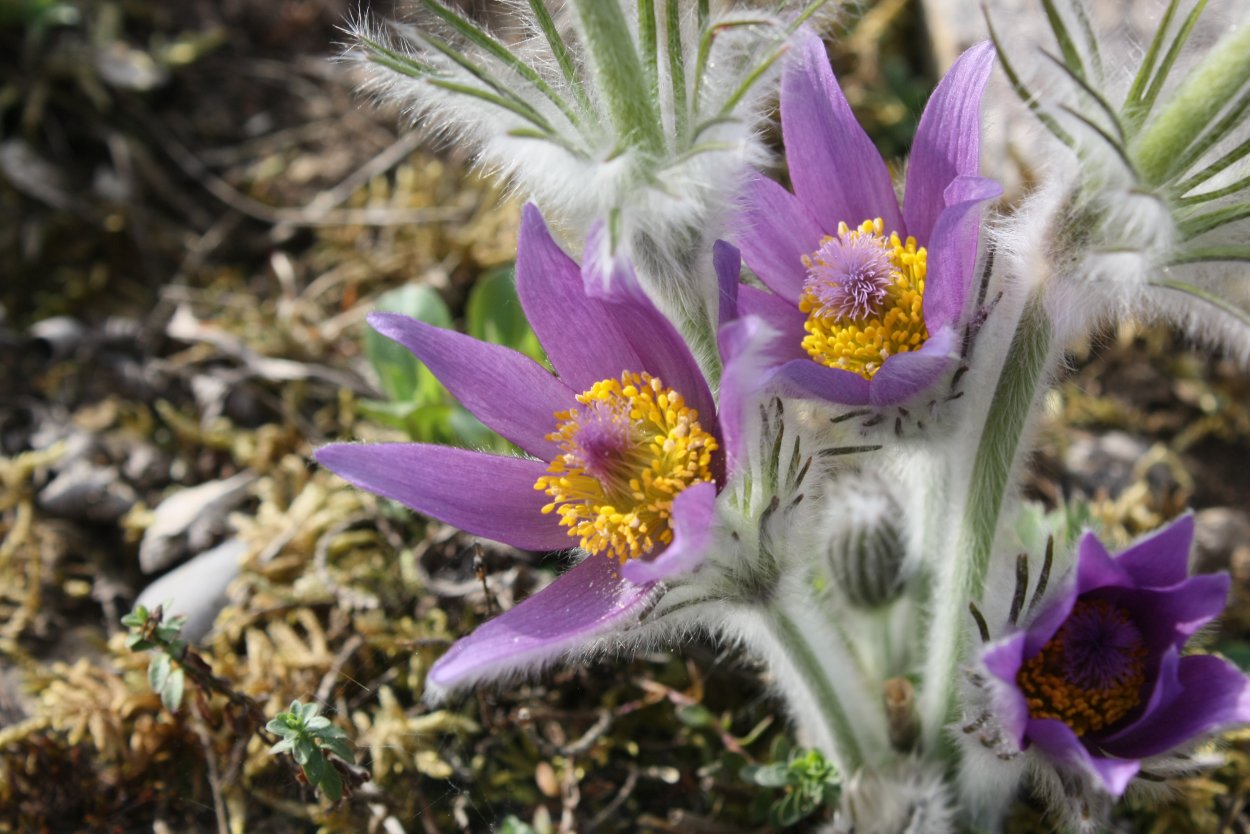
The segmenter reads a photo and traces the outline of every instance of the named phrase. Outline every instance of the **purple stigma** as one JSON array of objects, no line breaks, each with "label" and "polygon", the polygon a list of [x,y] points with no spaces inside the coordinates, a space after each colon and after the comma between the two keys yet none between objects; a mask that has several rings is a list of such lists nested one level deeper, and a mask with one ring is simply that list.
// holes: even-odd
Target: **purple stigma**
[{"label": "purple stigma", "polygon": [[1067,678],[1087,690],[1108,690],[1116,686],[1140,669],[1144,645],[1141,633],[1123,608],[1104,602],[1089,604],[1077,603],[1064,627],[1063,672]]},{"label": "purple stigma", "polygon": [[578,466],[607,486],[619,472],[621,461],[631,453],[636,445],[634,427],[629,417],[629,405],[622,402],[594,402],[578,408],[576,416],[578,427],[573,437]]},{"label": "purple stigma", "polygon": [[817,303],[813,313],[818,316],[840,319],[861,319],[878,312],[895,281],[897,271],[877,235],[858,231],[840,232],[837,236],[827,238],[811,258],[804,291]]}]

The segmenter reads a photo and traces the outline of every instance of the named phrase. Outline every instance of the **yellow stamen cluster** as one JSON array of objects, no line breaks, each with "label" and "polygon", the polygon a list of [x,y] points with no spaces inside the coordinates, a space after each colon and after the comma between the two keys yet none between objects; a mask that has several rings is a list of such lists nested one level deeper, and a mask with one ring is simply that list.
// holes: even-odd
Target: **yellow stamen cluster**
[{"label": "yellow stamen cluster", "polygon": [[[809,285],[799,302],[799,310],[808,314],[802,346],[813,360],[829,367],[845,369],[870,380],[888,356],[919,349],[928,338],[923,312],[923,297],[927,266],[927,251],[910,236],[903,242],[895,231],[886,238],[882,218],[862,222],[853,232],[845,223],[839,223],[838,236],[870,236],[882,247],[895,270],[894,281],[887,298],[876,312],[857,318],[849,318],[820,314],[821,306]],[[830,266],[819,259],[819,251],[802,259],[809,270]],[[831,239],[827,236],[822,242],[822,246]]]},{"label": "yellow stamen cluster", "polygon": [[534,488],[547,493],[553,500],[542,508],[543,513],[557,512],[570,537],[578,538],[580,546],[593,554],[608,551],[622,562],[643,556],[672,541],[671,516],[673,501],[680,492],[698,481],[712,481],[711,458],[718,445],[714,437],[700,427],[698,411],[685,405],[683,397],[647,373],[624,372],[619,379],[602,379],[576,398],[583,407],[555,413],[558,430],[546,436],[563,450],[550,462],[549,474],[538,479]]},{"label": "yellow stamen cluster", "polygon": [[[1079,736],[1100,730],[1117,722],[1141,703],[1141,693],[1145,678],[1146,647],[1139,640],[1130,645],[1121,647],[1115,660],[1125,668],[1101,686],[1074,678],[1067,655],[1072,616],[1045,645],[1039,653],[1024,663],[1017,676],[1017,684],[1027,700],[1030,717],[1037,719],[1057,719],[1065,723]],[[1079,600],[1073,613],[1090,613],[1122,624],[1129,622],[1129,614],[1105,600]]]}]

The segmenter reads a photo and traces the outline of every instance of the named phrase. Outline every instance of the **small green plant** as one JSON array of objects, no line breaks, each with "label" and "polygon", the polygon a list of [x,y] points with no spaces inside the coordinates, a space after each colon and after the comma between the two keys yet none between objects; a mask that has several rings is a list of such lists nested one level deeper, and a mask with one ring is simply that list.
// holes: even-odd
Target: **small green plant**
[{"label": "small green plant", "polygon": [[298,699],[291,703],[288,711],[280,713],[265,726],[267,730],[281,739],[269,749],[272,754],[291,753],[308,783],[318,789],[331,801],[336,802],[343,796],[344,779],[334,760],[326,757],[327,752],[349,764],[354,763],[354,755],[347,743],[345,732],[335,726],[325,717],[318,714],[319,708],[317,703],[302,704]]},{"label": "small green plant", "polygon": [[[360,411],[370,419],[405,431],[413,440],[504,452],[512,450],[510,444],[482,424],[456,400],[421,362],[402,346],[371,330],[366,330],[364,348],[387,400],[367,400],[360,403]],[[511,269],[499,269],[482,276],[468,296],[465,313],[465,332],[477,339],[510,347],[541,362],[544,354],[524,315],[515,288]],[[429,286],[411,284],[380,296],[376,306],[377,311],[402,313],[432,326],[448,329],[453,327],[452,314],[438,292]]]},{"label": "small green plant", "polygon": [[[763,787],[783,790],[783,794],[769,805],[767,814],[770,825],[783,827],[793,825],[813,814],[822,807],[832,807],[839,801],[841,790],[841,778],[836,768],[817,750],[798,749],[772,763],[764,765],[746,765],[741,772],[742,779]],[[785,752],[783,743],[773,752]]]},{"label": "small green plant", "polygon": [[178,637],[187,618],[183,615],[164,620],[163,605],[158,605],[151,611],[139,604],[132,612],[123,617],[120,622],[130,630],[126,645],[134,651],[151,650],[157,652],[148,667],[148,679],[154,691],[158,693],[165,708],[172,712],[181,706],[185,685],[185,673],[181,662],[186,655],[187,643]]}]

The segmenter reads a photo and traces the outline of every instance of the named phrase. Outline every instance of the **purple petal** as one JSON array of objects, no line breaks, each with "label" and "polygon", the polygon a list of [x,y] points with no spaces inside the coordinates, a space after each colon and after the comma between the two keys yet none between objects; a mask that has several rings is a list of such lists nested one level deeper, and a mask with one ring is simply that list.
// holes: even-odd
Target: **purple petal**
[{"label": "purple petal", "polygon": [[795,193],[823,229],[833,229],[840,220],[853,228],[866,219],[881,217],[887,230],[904,231],[888,169],[874,145],[855,118],[832,72],[822,40],[807,29],[796,34],[783,77],[781,97],[781,115],[786,156]]},{"label": "purple petal", "polygon": [[1019,632],[988,647],[982,659],[988,671],[998,680],[995,686],[994,708],[995,716],[999,723],[1018,745],[1023,746],[1029,717],[1027,701],[1017,684],[1017,677],[1024,660],[1025,634]]},{"label": "purple petal", "polygon": [[522,548],[541,551],[567,549],[573,544],[565,528],[558,526],[558,515],[540,512],[549,497],[533,488],[536,480],[546,473],[546,465],[540,461],[494,455],[443,446],[412,443],[389,443],[381,444],[332,444],[316,450],[316,460],[359,488],[398,501],[423,514],[428,515],[471,533]]},{"label": "purple petal", "polygon": [[896,354],[888,357],[869,383],[869,403],[877,408],[901,404],[929,388],[951,367],[957,356],[957,340],[955,332],[948,326],[932,333],[920,350]]},{"label": "purple petal", "polygon": [[975,280],[980,226],[980,204],[1001,194],[1001,187],[992,180],[970,176],[956,178],[945,191],[950,206],[941,212],[927,244],[929,252],[927,276],[923,303],[926,322],[931,330],[947,325],[957,326],[963,319],[969,291]]},{"label": "purple petal", "polygon": [[930,98],[918,126],[909,161],[904,207],[905,222],[909,234],[924,242],[934,239],[930,235],[941,212],[953,203],[945,196],[948,185],[958,177],[977,174],[979,164],[980,114],[981,98],[994,62],[994,48],[989,42],[982,42],[964,52],[941,81]]},{"label": "purple petal", "polygon": [[1117,587],[1132,588],[1136,586],[1131,577],[1108,552],[1105,547],[1092,532],[1087,532],[1082,537],[1078,545],[1077,590],[1082,595],[1097,589],[1107,587]]},{"label": "purple petal", "polygon": [[1140,540],[1115,558],[1120,567],[1128,573],[1140,587],[1164,587],[1177,584],[1185,580],[1188,575],[1189,554],[1194,533],[1194,519],[1192,514],[1186,514],[1165,527]]},{"label": "purple petal", "polygon": [[518,244],[516,269],[518,294],[527,317],[561,379],[576,392],[584,391],[600,380],[617,377],[625,370],[640,370],[643,364],[613,315],[602,301],[587,296],[581,270],[552,238],[537,208],[528,203],[524,208]]},{"label": "purple petal", "polygon": [[1063,588],[1056,596],[1052,604],[1047,607],[1028,625],[1024,653],[1025,658],[1033,658],[1057,632],[1070,615],[1077,599],[1077,589],[1075,583],[1068,581]]},{"label": "purple petal", "polygon": [[718,308],[718,328],[738,317],[739,313],[738,297],[740,285],[742,260],[739,250],[724,240],[716,240],[713,245],[713,263],[718,282],[719,303]]},{"label": "purple petal", "polygon": [[716,433],[715,402],[706,381],[686,343],[668,319],[654,307],[642,288],[632,267],[626,259],[610,253],[606,227],[599,222],[588,235],[582,270],[587,293],[600,298],[640,360],[641,365],[627,370],[647,371],[683,396],[687,404],[698,412],[700,422],[705,430]]},{"label": "purple petal", "polygon": [[1131,781],[1138,773],[1141,767],[1140,761],[1100,757],[1091,755],[1089,759],[1089,767],[1102,784],[1109,794],[1115,797],[1121,796]]},{"label": "purple petal", "polygon": [[530,672],[605,633],[631,625],[650,603],[651,585],[637,586],[620,577],[618,563],[604,556],[591,556],[565,573],[547,587],[496,618],[483,624],[468,636],[458,641],[431,668],[427,681],[436,691],[462,687],[479,681],[509,677],[522,672]]},{"label": "purple petal", "polygon": [[768,346],[778,341],[776,332],[760,316],[746,315],[721,327],[718,333],[718,343],[723,362],[719,399],[719,420],[729,468],[731,474],[744,459],[745,426],[748,418],[748,409],[755,393],[768,383],[777,364],[769,361]]},{"label": "purple petal", "polygon": [[1047,757],[1060,766],[1084,771],[1096,777],[1107,791],[1114,796],[1121,796],[1131,780],[1140,771],[1140,761],[1133,759],[1125,760],[1092,755],[1069,726],[1061,721],[1053,719],[1033,720],[1028,721],[1027,736]]},{"label": "purple petal", "polygon": [[711,533],[717,489],[714,483],[700,482],[682,491],[673,502],[673,541],[652,560],[631,560],[622,566],[621,572],[625,579],[636,584],[642,584],[693,572],[702,564],[712,539]]},{"label": "purple petal", "polygon": [[759,318],[772,332],[772,336],[760,348],[763,352],[763,360],[766,364],[778,366],[794,359],[811,359],[801,345],[805,334],[804,325],[807,317],[797,307],[775,294],[744,285],[739,291],[739,310],[741,315]]},{"label": "purple petal", "polygon": [[779,369],[774,378],[774,385],[781,394],[799,399],[818,399],[842,405],[867,405],[870,401],[870,382],[855,373],[841,369],[826,367],[808,358],[789,361]]},{"label": "purple petal", "polygon": [[[802,258],[817,250],[823,233],[821,226],[797,198],[778,184],[754,172],[746,187],[746,207],[736,220],[735,242],[740,246],[744,260],[763,282],[793,305],[798,303],[807,274]],[[829,229],[836,228],[837,219],[825,220]]]},{"label": "purple petal", "polygon": [[1228,725],[1250,722],[1250,682],[1236,667],[1217,657],[1200,655],[1177,658],[1173,651],[1160,672],[1160,685],[1165,691],[1156,708],[1149,710],[1140,719],[1113,736],[1099,740],[1099,745],[1123,758],[1143,758],[1159,754]]},{"label": "purple petal", "polygon": [[1148,648],[1160,652],[1169,647],[1181,648],[1192,635],[1220,614],[1224,609],[1231,582],[1228,574],[1211,574],[1191,577],[1182,584],[1165,589],[1125,589],[1116,595],[1116,602],[1130,610]]},{"label": "purple petal", "polygon": [[463,334],[435,327],[403,315],[391,313],[372,313],[368,318],[370,325],[381,334],[401,344],[422,361],[459,401],[485,424],[530,454],[548,459],[556,453],[556,446],[545,437],[555,429],[554,414],[574,404],[574,392],[534,361],[511,349],[479,341]]}]

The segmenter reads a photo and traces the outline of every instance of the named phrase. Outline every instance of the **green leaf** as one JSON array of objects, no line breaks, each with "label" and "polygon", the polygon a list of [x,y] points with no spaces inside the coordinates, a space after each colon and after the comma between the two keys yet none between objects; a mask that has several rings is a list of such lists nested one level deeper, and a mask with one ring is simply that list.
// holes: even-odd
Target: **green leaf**
[{"label": "green leaf", "polygon": [[498,834],[537,834],[534,828],[515,816],[510,815],[503,820],[498,829]]},{"label": "green leaf", "polygon": [[347,734],[340,728],[332,724],[317,731],[315,735],[320,739],[326,739],[347,738]]},{"label": "green leaf", "polygon": [[513,268],[508,267],[490,271],[476,283],[469,295],[466,306],[466,332],[474,338],[512,348],[540,362],[545,361],[545,356],[526,318],[516,290]]},{"label": "green leaf", "polygon": [[159,693],[163,690],[171,670],[171,663],[170,658],[167,654],[161,653],[152,658],[148,668],[148,680],[153,691]]},{"label": "green leaf", "polygon": [[623,137],[631,145],[652,153],[660,153],[664,146],[664,137],[656,101],[652,96],[649,78],[632,38],[628,36],[629,26],[619,3],[597,0],[574,0],[573,5],[576,9],[585,39],[585,53],[591,65],[599,89],[607,105],[616,134]]},{"label": "green leaf", "polygon": [[[1126,110],[1132,112],[1140,109],[1140,101],[1143,97],[1154,71],[1156,62],[1166,36],[1167,31],[1179,5],[1179,0],[1171,0],[1152,41],[1143,59],[1126,98]],[[1135,113],[1134,118],[1140,123]]]},{"label": "green leaf", "polygon": [[294,745],[294,740],[290,738],[283,738],[283,739],[271,746],[269,749],[270,754],[276,755],[287,752],[292,750]]},{"label": "green leaf", "polygon": [[344,740],[336,738],[328,739],[322,738],[318,740],[321,749],[330,751],[340,758],[354,764],[355,756],[349,745]]},{"label": "green leaf", "polygon": [[337,802],[342,797],[343,789],[342,779],[338,771],[331,765],[326,763],[317,783],[325,796],[332,802]]},{"label": "green leaf", "polygon": [[789,792],[774,804],[771,815],[773,824],[782,827],[787,827],[795,824],[805,817],[812,809],[805,809],[803,799],[797,792]]},{"label": "green leaf", "polygon": [[666,0],[668,38],[667,47],[669,63],[669,72],[673,98],[673,108],[675,120],[674,130],[680,139],[685,139],[688,121],[686,80],[682,39],[678,4],[678,0]]},{"label": "green leaf", "polygon": [[1059,124],[1052,114],[1046,111],[1039,102],[1037,98],[1025,85],[1004,51],[1000,40],[990,18],[988,7],[983,5],[982,8],[990,38],[994,45],[998,60],[1009,83],[1019,99],[1025,104],[1044,127],[1061,142],[1070,147],[1074,146],[1074,140]]},{"label": "green leaf", "polygon": [[401,430],[408,431],[412,416],[420,407],[412,402],[400,401],[358,400],[356,404],[358,413],[368,420],[382,425]]},{"label": "green leaf", "polygon": [[507,448],[505,441],[481,423],[469,412],[457,403],[427,405],[413,411],[405,422],[404,428],[414,440],[470,448],[490,447],[502,450]]},{"label": "green leaf", "polygon": [[171,672],[160,691],[162,703],[168,711],[175,712],[180,708],[184,693],[185,677],[183,670],[179,668]]},{"label": "green leaf", "polygon": [[[428,401],[431,391],[441,391],[441,386],[429,371],[406,348],[370,329],[365,332],[364,346],[367,356],[378,377],[384,393],[392,401],[405,403],[420,402],[424,398]],[[440,295],[430,286],[410,284],[379,297],[376,306],[377,311],[400,313],[434,326],[449,329],[453,326],[451,314]]]},{"label": "green leaf", "polygon": [[543,0],[529,0],[529,5],[534,18],[547,41],[549,47],[570,87],[574,92],[582,109],[589,112],[593,109],[576,69],[572,56]]},{"label": "green leaf", "polygon": [[743,768],[740,775],[745,780],[763,787],[784,787],[792,783],[788,766],[783,762],[765,765],[749,765]]},{"label": "green leaf", "polygon": [[309,719],[305,724],[305,729],[315,735],[319,735],[319,731],[331,726],[330,720],[323,716],[318,715]]},{"label": "green leaf", "polygon": [[1135,114],[1139,118],[1146,119],[1169,76],[1182,49],[1203,11],[1208,0],[1199,0],[1186,19],[1171,44],[1149,88],[1143,97]]},{"label": "green leaf", "polygon": [[707,708],[700,704],[687,704],[679,707],[676,711],[676,717],[684,724],[688,726],[698,728],[712,726],[715,722],[715,717]]},{"label": "green leaf", "polygon": [[1062,52],[1065,65],[1074,73],[1082,79],[1086,79],[1086,71],[1079,51],[1062,17],[1054,4],[1054,0],[1042,0],[1042,4],[1049,23]]},{"label": "green leaf", "polygon": [[484,51],[496,58],[518,74],[538,90],[560,109],[573,125],[577,125],[579,121],[578,115],[558,93],[531,67],[523,61],[504,44],[470,20],[437,0],[423,0],[425,6],[441,18],[461,35]]},{"label": "green leaf", "polygon": [[1228,659],[1244,670],[1250,669],[1250,643],[1243,640],[1229,640],[1218,644],[1216,648]]},{"label": "green leaf", "polygon": [[322,757],[315,744],[306,737],[302,735],[294,739],[293,754],[296,761],[305,771],[312,780],[312,768],[310,764],[314,759],[320,762]]},{"label": "green leaf", "polygon": [[306,747],[298,743],[295,748],[295,759],[301,766],[310,783],[315,784],[320,783],[327,767],[326,759],[317,748],[309,746]]}]

